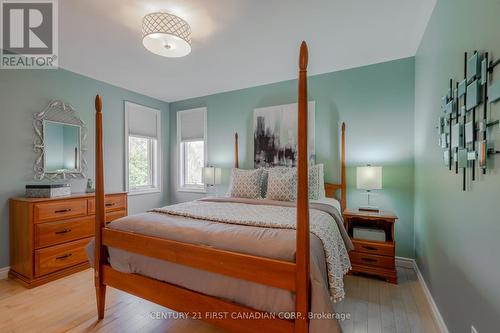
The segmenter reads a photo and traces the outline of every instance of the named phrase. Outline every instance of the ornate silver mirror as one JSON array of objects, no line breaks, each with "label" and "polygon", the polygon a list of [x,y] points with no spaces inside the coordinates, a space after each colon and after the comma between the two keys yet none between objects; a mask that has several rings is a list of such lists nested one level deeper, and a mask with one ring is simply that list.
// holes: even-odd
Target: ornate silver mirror
[{"label": "ornate silver mirror", "polygon": [[87,164],[85,158],[85,152],[88,150],[85,144],[87,132],[85,125],[72,106],[59,100],[52,100],[45,109],[38,113],[34,114],[34,119],[33,124],[35,132],[34,141],[34,149],[37,155],[34,166],[35,179],[41,180],[45,178],[49,180],[75,178],[82,178],[86,177]]}]

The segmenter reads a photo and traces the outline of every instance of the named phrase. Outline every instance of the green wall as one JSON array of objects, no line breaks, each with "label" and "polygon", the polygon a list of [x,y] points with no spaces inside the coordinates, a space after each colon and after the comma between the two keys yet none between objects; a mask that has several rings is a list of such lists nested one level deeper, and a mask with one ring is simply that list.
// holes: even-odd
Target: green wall
[{"label": "green wall", "polygon": [[[415,131],[415,185],[415,236],[416,260],[450,332],[470,332],[470,326],[474,325],[479,332],[498,332],[500,325],[500,240],[500,207],[499,203],[500,183],[499,158],[495,158],[496,168],[481,176],[468,192],[461,191],[461,176],[448,171],[442,164],[442,151],[437,145],[438,139],[436,127],[440,111],[440,98],[445,94],[449,78],[463,79],[463,52],[476,50],[487,51],[497,60],[500,55],[500,0],[439,0],[434,11],[416,56]],[[491,136],[497,148],[500,131],[497,125]],[[500,118],[500,105],[495,105],[492,114],[493,119]],[[500,80],[500,73],[497,68],[494,75],[494,80]]]},{"label": "green wall", "polygon": [[[8,235],[9,217],[8,199],[13,196],[23,195],[25,183],[33,183],[33,164],[36,156],[33,150],[33,142],[34,132],[32,122],[33,114],[42,110],[51,99],[62,99],[73,105],[88,128],[87,145],[89,149],[86,156],[89,167],[88,176],[94,179],[94,125],[95,121],[94,98],[98,92],[103,98],[105,185],[107,192],[124,191],[124,100],[130,101],[160,109],[162,113],[163,156],[164,162],[163,188],[168,189],[168,169],[169,143],[168,130],[169,124],[168,103],[151,98],[64,70],[58,70],[0,70],[0,213],[0,267],[9,266],[9,239]],[[129,213],[141,212],[153,207],[166,205],[168,190],[162,193],[129,197]],[[84,192],[86,180],[71,181],[73,192]]]},{"label": "green wall", "polygon": [[[371,163],[384,166],[384,188],[374,200],[381,208],[395,211],[401,217],[396,226],[397,256],[413,257],[413,232],[414,122],[414,58],[409,58],[352,69],[309,77],[309,100],[316,100],[316,150],[317,162],[325,164],[326,181],[339,181],[339,124],[345,120],[347,127],[348,193],[348,206],[355,207],[367,199],[355,189],[355,166]],[[176,111],[207,106],[208,153],[209,163],[223,168],[223,185],[217,190],[224,194],[233,162],[233,134],[236,130],[240,135],[240,167],[253,168],[253,108],[297,102],[297,80],[282,82],[170,103],[170,131],[171,153],[171,198],[173,202],[191,200],[201,195],[177,191]]]}]

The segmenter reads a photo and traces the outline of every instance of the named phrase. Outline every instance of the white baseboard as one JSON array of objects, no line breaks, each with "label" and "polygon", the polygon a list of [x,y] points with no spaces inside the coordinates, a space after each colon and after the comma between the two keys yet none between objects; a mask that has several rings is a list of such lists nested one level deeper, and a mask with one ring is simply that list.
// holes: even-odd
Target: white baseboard
[{"label": "white baseboard", "polygon": [[10,268],[10,267],[6,266],[8,267],[4,267],[0,268],[0,280],[5,279],[9,278],[8,277],[8,272]]},{"label": "white baseboard", "polygon": [[396,266],[400,267],[409,268],[413,268],[417,275],[418,280],[421,285],[427,300],[431,308],[432,315],[436,321],[439,330],[443,333],[449,333],[446,325],[427,285],[421,273],[415,260],[410,258],[400,257],[396,257]]},{"label": "white baseboard", "polygon": [[415,267],[415,263],[414,259],[404,257],[400,257],[396,256],[396,266],[405,268],[414,269]]}]

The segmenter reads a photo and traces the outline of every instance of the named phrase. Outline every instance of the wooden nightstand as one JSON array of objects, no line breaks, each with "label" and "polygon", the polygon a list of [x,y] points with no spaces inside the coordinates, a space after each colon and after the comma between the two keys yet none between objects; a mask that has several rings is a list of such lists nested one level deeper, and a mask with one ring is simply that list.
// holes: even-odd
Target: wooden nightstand
[{"label": "wooden nightstand", "polygon": [[[352,273],[365,273],[378,276],[385,279],[389,282],[397,284],[397,274],[395,266],[395,252],[394,225],[398,217],[394,214],[390,212],[384,211],[377,212],[363,211],[356,209],[346,209],[343,214],[346,229],[354,245],[355,249],[349,253],[352,267]],[[365,240],[353,238],[353,227],[366,227],[385,231],[385,241],[379,241]]]}]

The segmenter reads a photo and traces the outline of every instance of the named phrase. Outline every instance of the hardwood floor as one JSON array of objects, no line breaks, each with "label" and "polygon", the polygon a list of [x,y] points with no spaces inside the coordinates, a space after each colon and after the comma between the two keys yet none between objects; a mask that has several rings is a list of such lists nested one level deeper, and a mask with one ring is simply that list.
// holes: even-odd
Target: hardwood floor
[{"label": "hardwood floor", "polygon": [[335,306],[338,312],[350,313],[352,319],[341,322],[344,333],[356,333],[360,332],[383,333],[399,332],[404,333],[438,333],[439,331],[422,288],[413,269],[398,268],[398,285],[388,283],[381,280],[367,278],[360,276],[348,276],[345,281],[347,298]]},{"label": "hardwood floor", "polygon": [[[224,332],[218,328],[202,322],[190,319],[178,319],[179,314],[149,302],[108,287],[105,319],[97,324],[92,270],[90,269],[30,290],[11,280],[0,280],[0,332],[158,332],[179,333],[183,332],[204,333]],[[373,332],[419,332],[428,333],[439,332],[433,318],[421,287],[415,273],[412,269],[398,268],[399,285],[394,285],[381,281],[358,276],[346,276],[346,290],[348,297],[336,305],[337,312],[350,313],[351,318],[342,322],[344,333]]]}]

